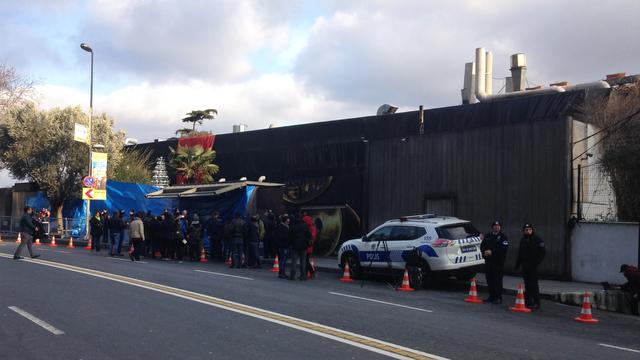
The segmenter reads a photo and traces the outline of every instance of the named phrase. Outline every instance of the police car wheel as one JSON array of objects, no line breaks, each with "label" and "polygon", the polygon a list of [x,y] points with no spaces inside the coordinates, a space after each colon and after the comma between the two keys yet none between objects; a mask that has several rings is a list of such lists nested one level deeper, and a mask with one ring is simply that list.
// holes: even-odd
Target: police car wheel
[{"label": "police car wheel", "polygon": [[420,269],[419,282],[423,288],[427,288],[432,286],[434,283],[434,278],[430,268],[427,262],[423,260],[422,260],[420,265]]},{"label": "police car wheel", "polygon": [[360,263],[356,257],[352,254],[348,254],[344,256],[344,259],[343,264],[345,261],[349,263],[350,273],[353,279],[354,278],[360,278],[361,276],[361,268]]}]

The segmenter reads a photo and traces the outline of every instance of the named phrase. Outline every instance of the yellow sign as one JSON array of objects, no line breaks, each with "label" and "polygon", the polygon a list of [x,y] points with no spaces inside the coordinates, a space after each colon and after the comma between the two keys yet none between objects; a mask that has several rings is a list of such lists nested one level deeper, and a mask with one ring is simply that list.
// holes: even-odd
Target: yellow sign
[{"label": "yellow sign", "polygon": [[107,153],[93,152],[92,153],[91,161],[92,165],[91,176],[96,179],[93,187],[98,190],[106,190],[107,176]]},{"label": "yellow sign", "polygon": [[74,130],[74,141],[83,142],[81,143],[89,144],[89,136],[87,127],[81,124],[75,123]]},{"label": "yellow sign", "polygon": [[106,190],[103,190],[91,188],[82,188],[82,199],[85,200],[106,200]]}]

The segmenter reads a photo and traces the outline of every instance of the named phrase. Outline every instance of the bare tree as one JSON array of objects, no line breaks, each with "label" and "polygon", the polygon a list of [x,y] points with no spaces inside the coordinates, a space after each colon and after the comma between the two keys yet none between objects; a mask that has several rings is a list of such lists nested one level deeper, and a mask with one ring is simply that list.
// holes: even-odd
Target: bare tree
[{"label": "bare tree", "polygon": [[34,82],[18,74],[14,68],[0,63],[0,115],[4,114],[11,106],[18,105],[24,105],[29,100],[33,94]]}]

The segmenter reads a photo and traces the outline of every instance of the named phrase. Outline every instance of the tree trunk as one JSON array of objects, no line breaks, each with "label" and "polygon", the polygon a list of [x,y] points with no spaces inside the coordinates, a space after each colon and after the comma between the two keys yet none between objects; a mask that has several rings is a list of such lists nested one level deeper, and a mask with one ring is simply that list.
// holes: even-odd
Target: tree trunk
[{"label": "tree trunk", "polygon": [[63,207],[63,203],[54,203],[53,205],[54,213],[57,221],[58,227],[57,225],[58,234],[60,235],[64,234],[64,223],[62,213]]}]

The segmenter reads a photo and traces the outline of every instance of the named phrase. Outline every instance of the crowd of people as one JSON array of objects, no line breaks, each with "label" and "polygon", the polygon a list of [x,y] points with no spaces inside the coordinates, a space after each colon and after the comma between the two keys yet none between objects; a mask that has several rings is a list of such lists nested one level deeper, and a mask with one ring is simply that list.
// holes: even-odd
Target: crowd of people
[{"label": "crowd of people", "polygon": [[[92,240],[92,248],[97,252],[104,248],[104,244],[108,243],[108,256],[123,256],[123,243],[128,235],[129,256],[132,261],[139,261],[141,256],[181,262],[186,261],[199,261],[204,254],[205,249],[204,242],[205,233],[209,240],[209,258],[228,262],[232,268],[261,268],[260,244],[265,258],[272,258],[278,255],[280,272],[278,277],[283,278],[306,280],[309,273],[312,277],[316,270],[310,260],[317,234],[317,229],[314,220],[304,212],[294,215],[285,214],[278,216],[270,210],[261,215],[253,214],[246,216],[236,213],[233,218],[225,221],[219,212],[213,212],[205,222],[201,222],[198,214],[189,214],[187,210],[176,210],[172,212],[167,209],[160,215],[155,216],[148,212],[137,212],[131,209],[127,217],[123,210],[110,213],[106,210],[96,211],[90,220],[90,232]],[[291,265],[287,276],[287,264],[290,259]]]}]

